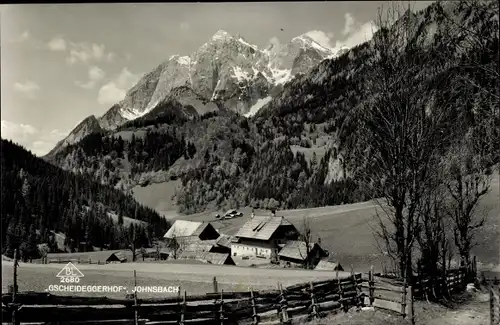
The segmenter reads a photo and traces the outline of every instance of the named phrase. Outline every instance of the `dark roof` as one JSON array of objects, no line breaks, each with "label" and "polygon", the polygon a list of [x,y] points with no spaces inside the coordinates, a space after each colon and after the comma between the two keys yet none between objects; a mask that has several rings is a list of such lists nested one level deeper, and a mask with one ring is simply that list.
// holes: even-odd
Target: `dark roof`
[{"label": "dark roof", "polygon": [[275,232],[280,226],[293,226],[290,222],[283,217],[267,216],[255,216],[249,220],[240,228],[238,232],[235,236],[238,237],[256,239],[265,240],[269,240]]},{"label": "dark roof", "polygon": [[216,243],[217,245],[228,248],[231,248],[231,244],[233,239],[233,236],[226,235],[222,235],[217,239]]},{"label": "dark roof", "polygon": [[[200,236],[207,227],[211,227],[213,226],[209,223],[206,223],[204,222],[200,224],[197,229],[193,232],[192,236]],[[215,231],[215,228],[214,229]]]},{"label": "dark roof", "polygon": [[343,271],[343,268],[339,263],[335,262],[328,261],[327,259],[324,259],[320,261],[315,268],[315,270],[322,271],[334,271],[338,269],[339,271]]},{"label": "dark roof", "polygon": [[108,258],[108,260],[112,258],[114,255],[118,260],[122,261],[126,261],[127,259],[124,253],[120,251],[116,252],[115,252],[111,254]]},{"label": "dark roof", "polygon": [[[306,243],[303,241],[290,241],[286,243],[286,244],[280,251],[278,255],[278,256],[291,258],[299,260],[305,260],[307,256],[307,250]],[[322,248],[316,243],[309,243],[309,248],[310,252],[316,247],[320,249]]]}]

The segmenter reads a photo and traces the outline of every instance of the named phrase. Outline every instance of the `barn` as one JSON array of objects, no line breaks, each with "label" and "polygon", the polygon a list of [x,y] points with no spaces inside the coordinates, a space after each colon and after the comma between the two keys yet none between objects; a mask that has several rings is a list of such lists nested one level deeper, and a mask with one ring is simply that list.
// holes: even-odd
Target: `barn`
[{"label": "barn", "polygon": [[127,261],[127,259],[124,253],[120,251],[112,253],[106,260],[106,263],[123,263]]},{"label": "barn", "polygon": [[220,235],[216,242],[216,245],[212,251],[214,252],[223,253],[231,253],[231,246],[232,242],[235,238],[235,237],[227,235]]},{"label": "barn", "polygon": [[198,222],[183,220],[176,220],[164,236],[164,239],[169,240],[175,239],[178,240],[185,237],[191,237],[190,241],[194,237],[201,241],[208,240],[214,240],[218,238],[219,234],[212,224],[208,222]]},{"label": "barn", "polygon": [[322,259],[317,265],[315,269],[315,270],[320,271],[344,271],[343,267],[337,262],[329,261],[326,259]]},{"label": "barn", "polygon": [[316,243],[309,243],[309,253],[305,241],[288,241],[278,254],[280,262],[297,265],[303,266],[307,264],[311,266],[316,266],[322,258],[327,257],[327,253]]},{"label": "barn", "polygon": [[247,221],[239,230],[235,236],[237,238],[231,242],[231,250],[232,256],[251,256],[269,259],[277,259],[280,246],[284,244],[289,240],[296,240],[299,234],[294,225],[283,217],[274,216],[255,216]]}]

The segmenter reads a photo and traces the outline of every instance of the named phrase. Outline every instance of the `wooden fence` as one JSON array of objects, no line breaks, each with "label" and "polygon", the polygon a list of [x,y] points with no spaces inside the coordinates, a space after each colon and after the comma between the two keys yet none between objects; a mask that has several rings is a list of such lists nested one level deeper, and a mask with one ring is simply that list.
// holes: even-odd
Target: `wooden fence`
[{"label": "wooden fence", "polygon": [[392,280],[388,280],[381,277],[376,277],[372,271],[370,271],[366,282],[361,285],[364,294],[364,305],[394,312],[401,315],[404,318],[408,318],[414,325],[414,309],[413,304],[414,300],[412,286],[408,286],[405,282],[399,282]]},{"label": "wooden fence", "polygon": [[92,264],[105,265],[107,261],[103,260],[93,260],[89,257],[90,258],[63,258],[57,257],[59,258],[48,258],[34,259],[30,261],[30,263],[37,264],[66,264],[70,262],[74,264]]},{"label": "wooden fence", "polygon": [[438,296],[444,294],[450,294],[464,291],[468,283],[474,281],[471,270],[464,268],[448,270],[446,276],[441,276],[432,278],[426,276],[416,275],[413,282],[414,294],[415,299],[425,299],[429,296]]},{"label": "wooden fence", "polygon": [[495,325],[500,324],[500,287],[492,285],[489,289],[490,300],[490,321],[491,325]]}]

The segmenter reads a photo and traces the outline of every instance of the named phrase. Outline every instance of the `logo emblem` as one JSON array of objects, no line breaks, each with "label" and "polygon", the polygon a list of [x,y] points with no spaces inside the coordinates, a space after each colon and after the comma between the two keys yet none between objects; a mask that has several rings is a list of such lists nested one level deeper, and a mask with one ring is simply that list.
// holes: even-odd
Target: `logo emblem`
[{"label": "logo emblem", "polygon": [[56,277],[60,278],[60,282],[63,283],[79,283],[80,281],[80,277],[84,277],[83,273],[72,263],[70,262],[66,264],[56,276]]}]

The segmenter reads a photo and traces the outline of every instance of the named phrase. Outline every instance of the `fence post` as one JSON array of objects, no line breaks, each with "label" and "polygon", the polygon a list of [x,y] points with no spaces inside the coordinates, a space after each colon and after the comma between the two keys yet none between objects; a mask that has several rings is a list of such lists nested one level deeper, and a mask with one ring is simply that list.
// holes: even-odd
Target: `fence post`
[{"label": "fence post", "polygon": [[409,286],[408,289],[408,297],[409,311],[409,315],[408,315],[411,321],[411,325],[415,325],[414,310],[414,299],[413,290],[413,286]]},{"label": "fence post", "polygon": [[186,290],[184,290],[183,301],[182,299],[181,314],[181,318],[179,324],[180,325],[184,325],[186,309],[187,301],[186,302],[187,298],[186,300],[187,295]]},{"label": "fence post", "polygon": [[358,282],[355,275],[353,266],[351,263],[351,276],[355,287],[356,293],[356,307],[358,307],[358,310],[361,306],[361,303],[359,298],[360,296],[360,291],[358,287]]},{"label": "fence post", "polygon": [[344,311],[345,313],[348,309],[343,296],[343,288],[341,284],[341,282],[339,278],[339,271],[337,268],[336,273],[336,275],[338,288],[339,296],[339,300]]},{"label": "fence post", "polygon": [[253,323],[253,325],[257,325],[259,322],[258,316],[256,308],[255,299],[254,295],[253,288],[250,288],[251,299],[253,315],[252,313]]},{"label": "fence post", "polygon": [[401,308],[401,312],[403,316],[403,318],[406,318],[406,308],[407,302],[406,304],[407,292],[407,288],[406,277],[405,275],[403,282],[403,288],[402,299]]},{"label": "fence post", "polygon": [[21,324],[20,323],[17,319],[16,315],[17,313],[18,307],[15,300],[16,300],[16,296],[18,289],[17,277],[18,257],[18,249],[14,249],[14,255],[13,276],[13,281],[12,302],[12,324],[15,325]]},{"label": "fence post", "polygon": [[490,286],[489,288],[489,292],[490,310],[490,321],[491,325],[494,325],[495,321],[495,316],[494,309],[495,311],[494,300],[494,295],[492,286]]},{"label": "fence post", "polygon": [[373,264],[369,272],[369,303],[370,307],[373,306],[374,298],[374,279],[373,268]]},{"label": "fence post", "polygon": [[137,285],[136,270],[134,270],[134,324],[137,325],[138,325],[138,313],[137,296],[137,291],[136,289]]},{"label": "fence post", "polygon": [[221,289],[221,293],[220,306],[219,315],[220,320],[220,324],[223,325],[224,323],[224,306],[223,293],[223,289]]},{"label": "fence post", "polygon": [[218,285],[216,277],[214,275],[213,280],[213,292],[216,293],[218,292]]},{"label": "fence post", "polygon": [[279,323],[285,324],[289,324],[290,322],[287,311],[287,303],[285,295],[284,295],[281,283],[278,282],[278,288],[280,292],[280,300],[279,307],[281,311],[281,322]]},{"label": "fence post", "polygon": [[311,315],[313,319],[314,319],[318,318],[317,305],[315,301],[314,288],[313,284],[314,283],[310,282],[310,291],[311,301],[312,313]]}]

